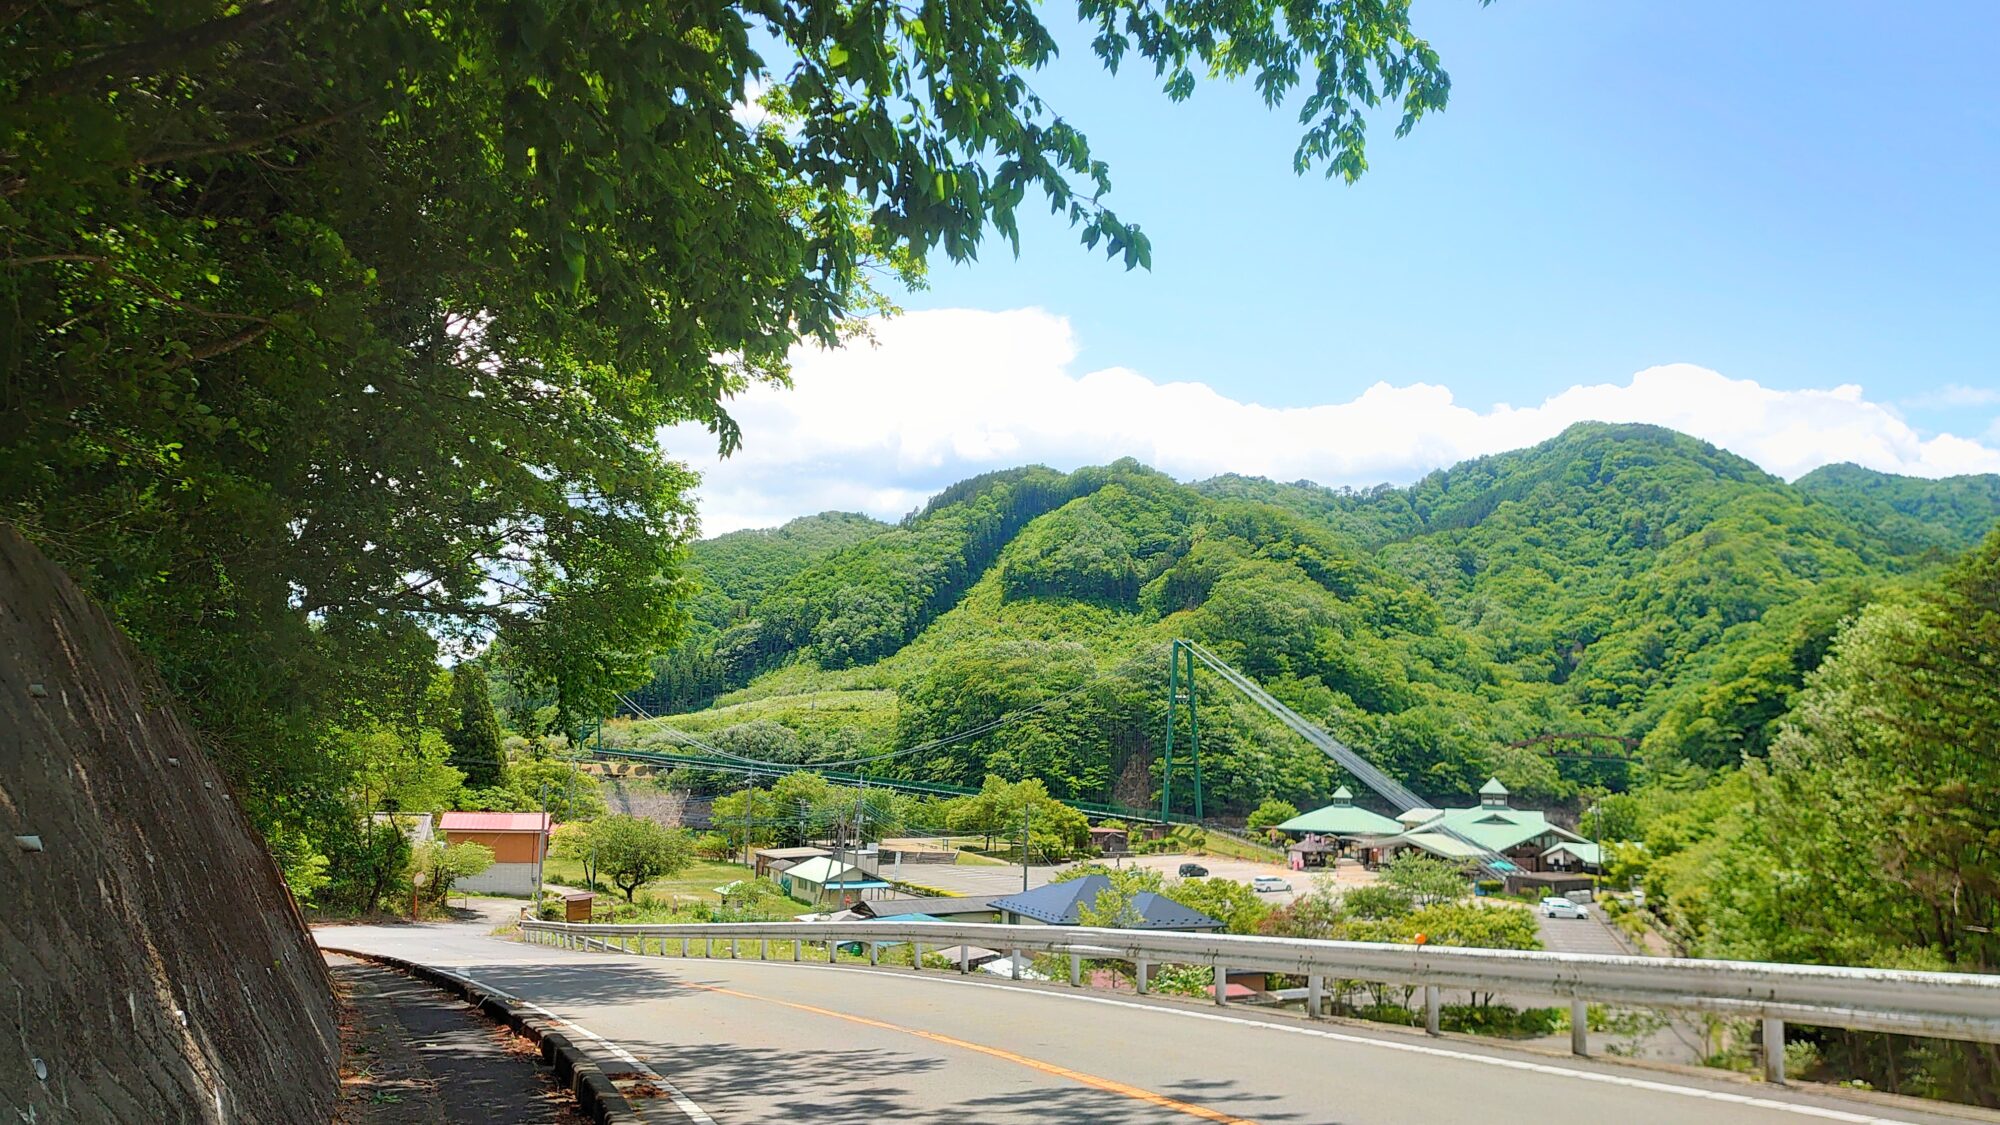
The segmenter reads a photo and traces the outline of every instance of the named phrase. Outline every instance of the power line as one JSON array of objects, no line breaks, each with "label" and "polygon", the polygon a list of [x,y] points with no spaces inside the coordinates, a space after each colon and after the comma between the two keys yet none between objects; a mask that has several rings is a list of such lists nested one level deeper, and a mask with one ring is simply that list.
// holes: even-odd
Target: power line
[{"label": "power line", "polygon": [[[794,763],[755,758],[724,751],[672,726],[662,725],[661,731],[716,756],[755,765],[779,766],[792,769],[850,768],[930,751],[986,734],[1006,726],[1032,718],[1106,680],[1122,673],[1151,654],[1140,652],[1107,670],[1095,673],[1078,685],[1038,703],[965,730],[900,749],[861,757],[838,760],[818,759]],[[657,721],[656,717],[641,708],[622,692],[616,698],[645,718]]]}]

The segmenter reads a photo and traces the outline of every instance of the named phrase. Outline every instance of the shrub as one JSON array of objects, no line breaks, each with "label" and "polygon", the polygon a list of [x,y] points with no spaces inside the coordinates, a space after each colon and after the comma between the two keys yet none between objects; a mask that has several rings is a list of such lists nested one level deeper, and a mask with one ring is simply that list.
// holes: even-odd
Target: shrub
[{"label": "shrub", "polygon": [[443,903],[456,881],[484,872],[494,861],[494,852],[484,845],[470,842],[448,845],[434,838],[417,847],[412,853],[411,872],[425,875],[425,881],[419,892],[421,899],[430,904]]}]

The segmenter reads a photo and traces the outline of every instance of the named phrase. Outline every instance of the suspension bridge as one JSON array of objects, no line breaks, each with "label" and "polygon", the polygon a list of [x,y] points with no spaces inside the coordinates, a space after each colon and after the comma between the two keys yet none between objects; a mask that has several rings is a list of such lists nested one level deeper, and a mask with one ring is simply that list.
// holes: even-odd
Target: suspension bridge
[{"label": "suspension bridge", "polygon": [[[1091,816],[1147,824],[1205,824],[1196,675],[1199,666],[1316,748],[1401,814],[1428,804],[1359,753],[1282,702],[1202,644],[1183,638],[1172,641],[1169,651],[1168,708],[1159,810],[1058,797],[1062,803]],[[976,795],[977,789],[937,782],[885,776],[859,768],[928,752],[1025,720],[1084,690],[1095,679],[1036,705],[952,735],[897,750],[848,759],[788,763],[747,757],[720,749],[687,732],[668,726],[662,731],[688,749],[680,751],[637,750],[597,745],[593,755],[670,767],[711,770],[770,777],[808,770],[838,783],[945,797]],[[1176,781],[1176,743],[1182,711],[1186,714],[1187,754],[1192,773],[1192,815],[1173,812],[1173,791]],[[1490,877],[1503,877],[1514,864],[1453,830],[1439,829],[1473,850],[1476,864]],[[625,705],[639,710],[628,698]]]}]

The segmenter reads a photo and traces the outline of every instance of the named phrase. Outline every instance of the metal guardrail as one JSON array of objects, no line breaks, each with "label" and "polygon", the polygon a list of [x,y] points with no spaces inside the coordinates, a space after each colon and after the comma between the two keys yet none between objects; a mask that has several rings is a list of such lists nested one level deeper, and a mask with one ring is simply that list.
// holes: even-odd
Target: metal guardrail
[{"label": "metal guardrail", "polygon": [[1784,1024],[1790,1023],[2000,1043],[2000,976],[1696,959],[1675,959],[1364,943],[1270,937],[1091,928],[936,922],[786,922],[652,925],[592,925],[523,921],[521,929],[527,941],[579,948],[666,953],[670,942],[685,956],[690,942],[729,942],[733,957],[745,940],[759,942],[759,956],[768,958],[772,941],[793,943],[793,960],[803,960],[810,946],[825,943],[829,962],[837,944],[868,943],[872,959],[879,943],[913,943],[915,952],[955,945],[1070,956],[1072,985],[1080,985],[1083,958],[1134,962],[1140,992],[1146,992],[1150,967],[1161,964],[1213,966],[1215,1004],[1226,1003],[1226,974],[1231,971],[1276,972],[1308,978],[1308,1015],[1320,1016],[1327,980],[1357,980],[1421,986],[1425,990],[1427,1031],[1438,1034],[1439,990],[1447,987],[1571,1000],[1572,1049],[1587,1055],[1586,1004],[1701,1012],[1763,1020],[1766,1078],[1784,1082]]}]

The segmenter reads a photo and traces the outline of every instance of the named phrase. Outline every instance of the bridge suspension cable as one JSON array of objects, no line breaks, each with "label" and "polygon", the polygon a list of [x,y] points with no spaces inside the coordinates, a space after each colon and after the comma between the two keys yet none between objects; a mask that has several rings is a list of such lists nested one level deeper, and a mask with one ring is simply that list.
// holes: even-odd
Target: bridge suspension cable
[{"label": "bridge suspension cable", "polygon": [[[1427,806],[1418,796],[1352,749],[1275,698],[1256,683],[1197,642],[1183,639],[1174,642],[1239,692],[1317,748],[1402,813]],[[1426,829],[1453,839],[1472,851],[1484,873],[1498,879],[1516,867],[1502,856],[1457,832],[1441,825]]]}]

